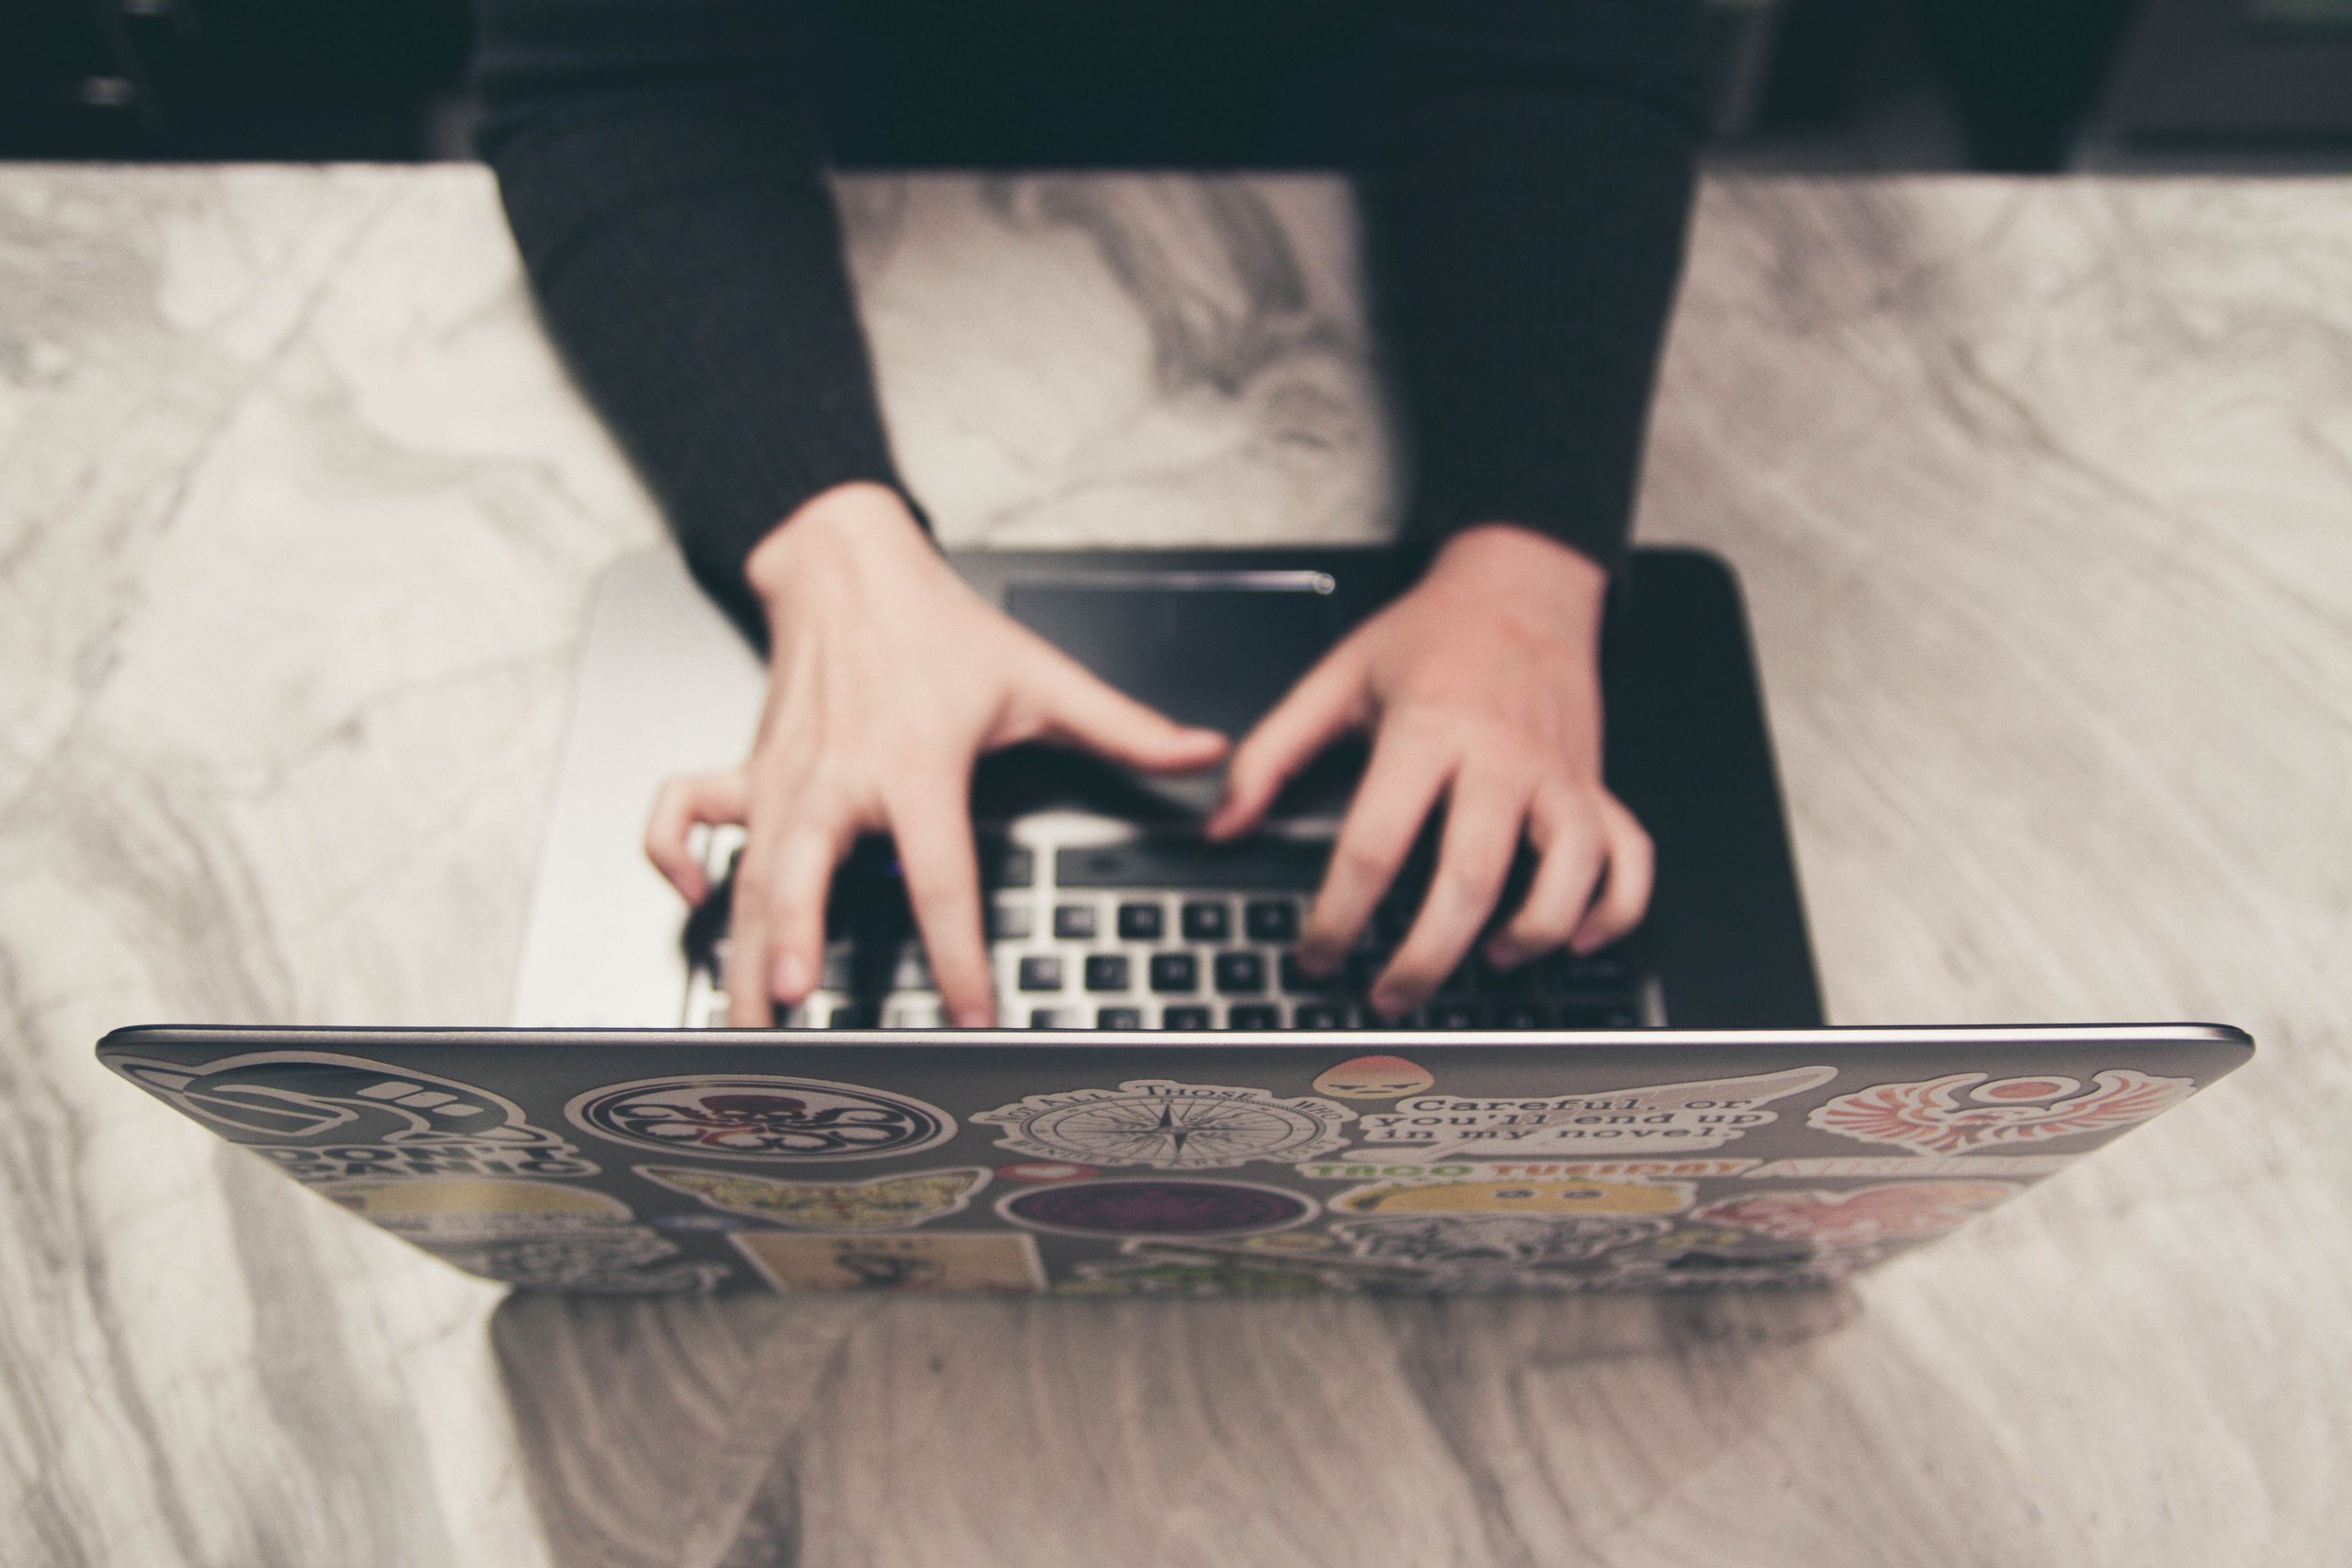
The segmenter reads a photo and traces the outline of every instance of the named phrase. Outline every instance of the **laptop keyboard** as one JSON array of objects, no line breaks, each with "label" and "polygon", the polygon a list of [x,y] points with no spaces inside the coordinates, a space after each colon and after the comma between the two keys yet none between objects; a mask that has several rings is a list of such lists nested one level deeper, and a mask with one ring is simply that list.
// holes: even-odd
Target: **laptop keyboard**
[{"label": "laptop keyboard", "polygon": [[[999,1020],[1008,1026],[1108,1030],[1619,1029],[1645,1023],[1650,990],[1635,942],[1581,958],[1561,951],[1503,973],[1473,955],[1419,1011],[1392,1021],[1372,1013],[1363,999],[1415,918],[1426,869],[1410,863],[1335,974],[1308,975],[1295,948],[1328,850],[1326,840],[1255,841],[1235,847],[1139,833],[1122,843],[1038,846],[983,834],[979,846]],[[886,840],[863,843],[836,877],[828,911],[828,946],[818,991],[779,1018],[779,1026],[812,1028],[937,1028],[946,1023]],[[693,973],[685,1018],[689,1026],[724,1027],[724,886],[689,924],[686,940]],[[731,872],[739,834],[713,835],[713,874]]]}]

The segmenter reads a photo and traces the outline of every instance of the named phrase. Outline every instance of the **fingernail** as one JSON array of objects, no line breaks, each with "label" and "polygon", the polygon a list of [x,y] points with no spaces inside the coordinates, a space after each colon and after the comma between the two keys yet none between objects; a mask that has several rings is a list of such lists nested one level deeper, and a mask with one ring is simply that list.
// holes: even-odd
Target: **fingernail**
[{"label": "fingernail", "polygon": [[1486,955],[1488,965],[1499,970],[1504,970],[1514,967],[1519,961],[1520,956],[1516,946],[1499,940],[1486,946]]},{"label": "fingernail", "polygon": [[985,1004],[961,1006],[951,1010],[951,1021],[958,1028],[976,1029],[990,1027],[993,1022],[993,1009]]},{"label": "fingernail", "polygon": [[1407,1001],[1398,990],[1387,987],[1377,987],[1373,993],[1371,999],[1375,1010],[1387,1017],[1392,1018],[1407,1010]]},{"label": "fingernail", "polygon": [[798,953],[787,952],[779,956],[775,963],[772,975],[774,993],[780,997],[797,1001],[809,990],[809,976],[807,963]]}]

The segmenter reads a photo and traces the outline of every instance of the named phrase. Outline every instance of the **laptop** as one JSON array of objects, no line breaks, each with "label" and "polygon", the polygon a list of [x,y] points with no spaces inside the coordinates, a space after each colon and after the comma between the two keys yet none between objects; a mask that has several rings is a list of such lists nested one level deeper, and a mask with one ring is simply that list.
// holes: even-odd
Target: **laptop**
[{"label": "laptop", "polygon": [[[689,914],[638,853],[643,815],[660,777],[737,761],[763,697],[763,670],[665,550],[616,564],[593,610],[510,1028],[358,1030],[157,1026],[116,1031],[98,1049],[114,1071],[345,1207],[458,1267],[522,1288],[644,1295],[738,1288],[1130,1295],[1581,1291],[1827,1284],[1947,1231],[2235,1069],[2252,1042],[2219,1024],[1856,1030],[1825,1028],[1744,621],[1729,570],[1695,551],[1636,551],[1604,645],[1610,785],[1647,824],[1660,850],[1653,912],[1617,949],[1496,974],[1471,960],[1416,1016],[1379,1021],[1360,994],[1408,919],[1425,850],[1334,980],[1306,976],[1290,951],[1362,755],[1338,747],[1287,790],[1266,831],[1237,846],[1208,846],[1196,832],[1218,780],[1141,781],[1069,753],[1021,748],[985,762],[973,795],[1004,1028],[943,1029],[889,844],[862,844],[834,881],[823,986],[771,1031],[723,1029],[723,899]],[[1390,551],[1324,549],[960,553],[950,559],[993,602],[1113,682],[1181,720],[1240,734],[1328,646],[1401,586]],[[706,852],[723,878],[735,845],[720,832]]]}]

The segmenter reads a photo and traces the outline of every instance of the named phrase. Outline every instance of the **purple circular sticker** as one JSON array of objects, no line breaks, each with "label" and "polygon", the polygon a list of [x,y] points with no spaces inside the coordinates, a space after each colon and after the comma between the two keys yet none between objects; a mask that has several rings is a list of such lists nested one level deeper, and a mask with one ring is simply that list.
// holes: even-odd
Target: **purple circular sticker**
[{"label": "purple circular sticker", "polygon": [[1139,1178],[1068,1182],[1010,1194],[997,1203],[1000,1214],[1038,1229],[1093,1237],[1231,1236],[1279,1229],[1305,1222],[1314,1212],[1313,1200],[1286,1190],[1233,1181]]}]

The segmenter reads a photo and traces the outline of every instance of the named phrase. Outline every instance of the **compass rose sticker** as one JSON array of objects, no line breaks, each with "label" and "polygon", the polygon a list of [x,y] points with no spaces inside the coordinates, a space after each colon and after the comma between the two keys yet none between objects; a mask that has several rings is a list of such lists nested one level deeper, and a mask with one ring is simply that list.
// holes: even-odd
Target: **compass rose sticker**
[{"label": "compass rose sticker", "polygon": [[1086,1088],[1037,1094],[969,1119],[1007,1131],[996,1147],[1041,1159],[1078,1162],[1101,1167],[1143,1166],[1171,1171],[1230,1168],[1255,1162],[1297,1162],[1329,1152],[1346,1140],[1343,1124],[1354,1119],[1353,1111],[1311,1096],[1280,1100],[1259,1088],[1192,1085],[1165,1080],[1132,1080],[1112,1088]]}]

